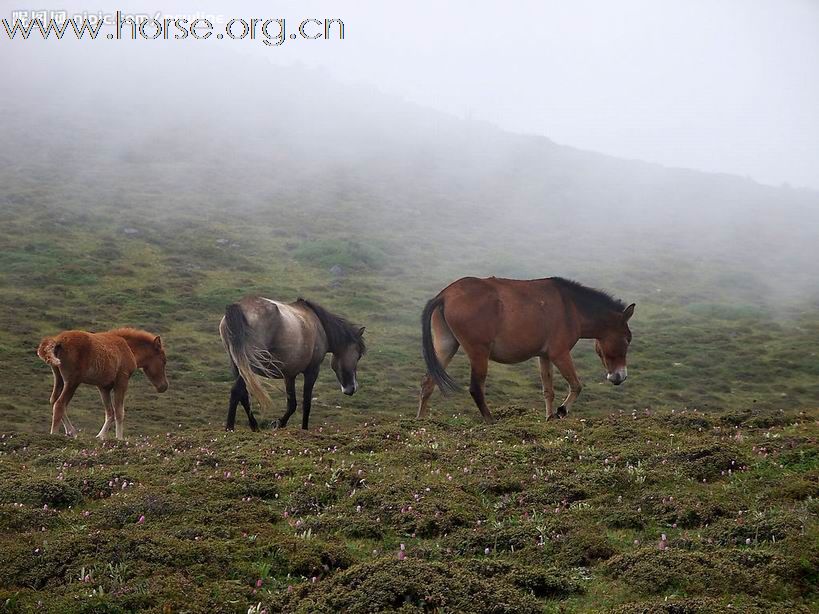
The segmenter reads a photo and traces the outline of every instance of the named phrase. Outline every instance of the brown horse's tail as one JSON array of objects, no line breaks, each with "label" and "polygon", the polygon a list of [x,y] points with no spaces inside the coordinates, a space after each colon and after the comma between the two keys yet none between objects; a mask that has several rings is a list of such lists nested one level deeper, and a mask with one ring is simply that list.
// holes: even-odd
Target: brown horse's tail
[{"label": "brown horse's tail", "polygon": [[61,361],[57,354],[60,350],[61,346],[54,338],[46,337],[41,342],[38,348],[37,353],[38,357],[51,366],[58,367],[61,365]]},{"label": "brown horse's tail", "polygon": [[260,380],[257,372],[267,377],[273,377],[275,372],[267,366],[271,358],[269,352],[251,346],[251,330],[243,311],[238,304],[227,305],[225,313],[226,335],[225,341],[228,347],[229,354],[241,376],[244,380],[251,395],[257,399],[263,409],[270,409],[273,405],[273,401]]},{"label": "brown horse's tail", "polygon": [[438,360],[435,350],[432,335],[432,317],[434,312],[439,308],[443,316],[444,301],[442,297],[438,296],[427,303],[422,315],[422,347],[423,357],[429,374],[433,379],[444,394],[451,392],[457,391],[459,387],[456,382],[452,379]]}]

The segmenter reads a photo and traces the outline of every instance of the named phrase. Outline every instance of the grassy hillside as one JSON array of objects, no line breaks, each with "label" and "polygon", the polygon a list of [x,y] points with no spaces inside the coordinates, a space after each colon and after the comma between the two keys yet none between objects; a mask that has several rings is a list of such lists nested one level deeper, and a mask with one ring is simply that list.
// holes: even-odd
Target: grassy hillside
[{"label": "grassy hillside", "polygon": [[[418,316],[425,301],[451,280],[465,274],[525,276],[565,275],[606,287],[639,307],[633,321],[634,341],[630,355],[630,382],[618,389],[605,384],[599,363],[587,341],[574,350],[586,387],[576,408],[579,414],[608,409],[679,408],[744,408],[757,405],[775,409],[814,406],[819,398],[819,317],[813,301],[775,302],[754,276],[729,262],[675,260],[675,256],[598,258],[593,246],[571,245],[568,253],[560,246],[513,250],[506,243],[471,246],[463,233],[436,248],[418,230],[397,223],[383,231],[351,229],[281,205],[271,210],[220,212],[213,201],[193,209],[165,209],[164,203],[151,204],[151,195],[128,193],[142,204],[126,209],[113,205],[62,202],[54,185],[16,182],[3,197],[4,230],[0,238],[0,351],[3,361],[0,391],[0,422],[5,430],[45,431],[48,427],[50,371],[34,354],[39,338],[66,328],[102,329],[131,324],[163,334],[169,351],[170,391],[158,397],[138,375],[131,386],[127,419],[131,433],[163,432],[174,426],[218,425],[223,419],[229,387],[227,361],[216,330],[225,305],[251,292],[289,301],[303,295],[366,326],[371,351],[360,366],[361,393],[343,399],[328,368],[320,379],[314,420],[356,425],[373,417],[412,415],[421,371]],[[521,403],[541,407],[536,364],[511,367],[492,365],[488,385],[490,404]],[[81,390],[70,409],[79,427],[91,431],[101,424],[101,410],[95,390]],[[463,411],[472,405],[465,394],[435,401],[435,407]],[[465,358],[458,357],[451,370],[462,383],[467,381]],[[338,280],[329,270],[336,263],[345,270]],[[327,205],[336,222],[345,216]]]},{"label": "grassy hillside", "polygon": [[5,611],[148,612],[370,612],[384,609],[493,612],[731,612],[816,611],[818,570],[819,412],[700,412],[692,410],[623,413],[547,424],[540,412],[510,406],[499,411],[500,422],[493,427],[476,426],[470,415],[432,421],[378,419],[356,428],[225,434],[206,429],[133,437],[126,444],[18,433],[0,438],[0,605]]},{"label": "grassy hillside", "polygon": [[[769,188],[743,179],[671,169],[577,151],[540,138],[507,134],[490,126],[461,121],[299,71],[248,60],[246,65],[192,63],[172,78],[135,64],[134,80],[85,105],[83,96],[51,103],[39,93],[0,94],[0,107],[7,119],[0,156],[0,359],[0,430],[45,431],[48,427],[50,372],[33,354],[40,337],[67,328],[105,329],[126,324],[162,333],[169,351],[170,392],[160,398],[136,377],[127,406],[131,434],[222,423],[229,389],[227,361],[216,331],[225,305],[251,292],[289,301],[303,295],[366,326],[370,352],[360,367],[361,392],[351,399],[341,397],[328,369],[320,379],[313,419],[335,425],[413,414],[421,370],[418,318],[424,303],[449,282],[466,274],[523,277],[565,276],[608,289],[636,307],[629,383],[618,389],[607,385],[589,343],[581,342],[575,352],[586,386],[577,413],[652,408],[814,408],[819,397],[819,285],[815,279],[819,193]],[[541,407],[536,365],[490,367],[489,403]],[[81,390],[70,409],[76,425],[88,431],[98,428],[102,416],[95,390]],[[471,400],[465,395],[435,401],[440,411],[470,411]],[[157,93],[148,99],[133,84],[140,70],[148,70]],[[66,71],[92,95],[103,85],[74,71]],[[451,367],[456,379],[467,381],[462,356]],[[3,65],[19,81],[21,66]],[[217,77],[225,88],[208,86]]]}]

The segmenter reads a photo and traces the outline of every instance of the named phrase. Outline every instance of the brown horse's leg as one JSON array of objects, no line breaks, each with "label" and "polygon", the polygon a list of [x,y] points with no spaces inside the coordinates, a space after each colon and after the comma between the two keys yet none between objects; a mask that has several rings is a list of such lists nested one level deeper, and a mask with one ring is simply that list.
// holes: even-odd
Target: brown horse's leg
[{"label": "brown horse's leg", "polygon": [[425,374],[421,383],[419,405],[416,417],[419,419],[426,418],[429,412],[429,400],[435,388],[435,383],[433,379],[429,374]]},{"label": "brown horse's leg", "polygon": [[542,355],[539,360],[540,373],[544,398],[547,412],[547,420],[552,420],[555,416],[553,405],[554,399],[553,374],[552,369],[552,364],[548,357]]},{"label": "brown horse's leg", "polygon": [[116,438],[121,441],[124,436],[124,424],[125,408],[124,410],[125,399],[128,383],[128,378],[123,377],[116,382],[113,391],[113,400]]},{"label": "brown horse's leg", "polygon": [[285,378],[285,384],[287,399],[287,408],[283,416],[278,420],[277,425],[278,428],[284,428],[292,415],[295,413],[297,406],[295,383],[295,378],[287,376]]},{"label": "brown horse's leg", "polygon": [[495,421],[485,401],[485,383],[488,371],[488,352],[481,352],[469,353],[471,369],[470,393],[477,406],[481,413],[484,420],[488,425]]},{"label": "brown horse's leg", "polygon": [[53,376],[54,381],[53,384],[53,390],[50,399],[50,404],[53,406],[62,393],[64,385],[64,381],[62,375],[57,367],[52,366]]},{"label": "brown horse's leg", "polygon": [[111,391],[112,390],[100,387],[99,390],[100,397],[104,407],[105,413],[105,421],[96,437],[103,441],[106,437],[111,424],[115,422],[115,414],[113,404],[111,398]]},{"label": "brown horse's leg", "polygon": [[62,423],[68,404],[72,398],[79,384],[71,382],[64,382],[63,390],[58,398],[53,405],[52,418],[51,434],[56,434],[59,430],[59,428]]},{"label": "brown horse's leg", "polygon": [[[459,343],[439,311],[435,311],[432,316],[432,323],[433,341],[436,357],[445,370],[459,349]],[[426,418],[429,412],[429,400],[435,388],[435,382],[429,374],[425,374],[421,383],[419,403],[417,418]]]},{"label": "brown horse's leg", "polygon": [[[427,373],[422,380],[421,384],[419,406],[417,414],[417,418],[426,418],[429,412],[429,399],[434,391],[435,387],[435,383],[432,377]],[[457,341],[455,346],[448,354],[442,355],[436,351],[441,366],[445,369],[451,361],[454,356],[458,351]]]},{"label": "brown horse's leg", "polygon": [[570,385],[570,391],[563,403],[557,410],[557,416],[561,418],[566,417],[573,403],[579,395],[582,389],[582,385],[578,376],[570,352],[566,353],[557,358],[553,358],[553,361],[562,375]]}]

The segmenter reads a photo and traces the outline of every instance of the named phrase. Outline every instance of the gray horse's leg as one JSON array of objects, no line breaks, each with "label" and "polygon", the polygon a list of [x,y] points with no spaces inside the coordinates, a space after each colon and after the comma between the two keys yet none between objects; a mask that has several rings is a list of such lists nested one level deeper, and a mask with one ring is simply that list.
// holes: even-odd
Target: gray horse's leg
[{"label": "gray horse's leg", "polygon": [[312,401],[312,397],[314,385],[318,377],[320,366],[317,365],[308,369],[304,374],[303,401],[302,412],[303,410],[302,429],[308,429],[309,417]]},{"label": "gray horse's leg", "polygon": [[237,377],[233,387],[232,386],[226,424],[226,430],[232,431],[235,427],[236,411],[238,404],[241,403],[246,412],[251,429],[254,431],[258,431],[258,425],[256,420],[252,413],[249,396],[245,382],[242,377]]},{"label": "gray horse's leg", "polygon": [[295,383],[295,377],[285,376],[285,383],[287,398],[287,409],[285,413],[278,421],[278,427],[281,428],[285,427],[291,416],[295,413],[297,406]]},{"label": "gray horse's leg", "polygon": [[257,421],[252,412],[249,395],[244,380],[241,378],[241,387],[239,399],[245,411],[252,431],[257,432],[259,428]]}]

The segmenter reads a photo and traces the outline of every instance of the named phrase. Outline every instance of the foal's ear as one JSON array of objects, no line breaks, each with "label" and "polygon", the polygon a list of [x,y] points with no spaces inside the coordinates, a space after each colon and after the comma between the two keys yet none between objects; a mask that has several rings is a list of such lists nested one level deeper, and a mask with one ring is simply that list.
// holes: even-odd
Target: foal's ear
[{"label": "foal's ear", "polygon": [[162,341],[160,336],[156,336],[153,341],[154,346],[156,350],[161,350],[163,346]]},{"label": "foal's ear", "polygon": [[361,327],[358,332],[358,336],[360,337],[363,336],[366,327]]},{"label": "foal's ear", "polygon": [[625,323],[629,321],[629,320],[632,316],[634,312],[636,304],[632,303],[623,311],[623,315],[622,315],[624,324]]}]

